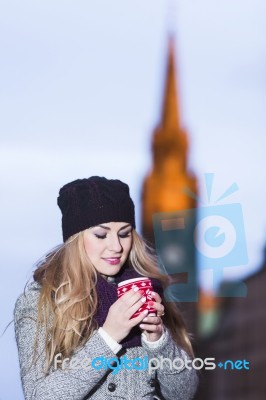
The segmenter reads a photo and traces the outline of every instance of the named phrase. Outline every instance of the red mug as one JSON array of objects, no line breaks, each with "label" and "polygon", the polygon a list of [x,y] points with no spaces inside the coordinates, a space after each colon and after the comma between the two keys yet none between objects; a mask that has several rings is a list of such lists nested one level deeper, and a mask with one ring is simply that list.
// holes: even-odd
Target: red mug
[{"label": "red mug", "polygon": [[134,313],[130,319],[136,317],[145,310],[148,310],[148,314],[152,314],[156,315],[156,310],[148,304],[149,301],[153,301],[155,300],[152,296],[152,294],[151,294],[153,290],[152,285],[152,283],[150,279],[146,277],[142,277],[140,278],[136,278],[130,279],[123,281],[118,284],[117,289],[118,298],[119,298],[124,295],[128,291],[137,287],[144,292],[142,297],[146,297],[146,302]]}]

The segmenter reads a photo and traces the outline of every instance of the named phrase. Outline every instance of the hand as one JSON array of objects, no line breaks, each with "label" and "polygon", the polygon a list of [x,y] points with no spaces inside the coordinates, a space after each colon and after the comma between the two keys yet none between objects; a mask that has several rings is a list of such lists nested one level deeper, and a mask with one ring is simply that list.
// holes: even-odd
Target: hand
[{"label": "hand", "polygon": [[147,315],[148,311],[146,310],[142,312],[139,316],[130,319],[135,312],[141,307],[146,300],[143,296],[144,292],[140,290],[141,291],[135,291],[131,289],[117,300],[110,308],[105,321],[102,327],[111,337],[119,343],[128,335],[132,328],[140,323]]},{"label": "hand", "polygon": [[148,341],[152,341],[150,342],[157,341],[162,335],[164,330],[163,325],[163,323],[160,316],[164,314],[164,306],[161,304],[162,300],[158,293],[153,292],[153,296],[155,300],[154,302],[149,302],[149,303],[153,308],[157,310],[157,316],[151,315],[145,317],[140,325],[140,328],[143,329]]}]

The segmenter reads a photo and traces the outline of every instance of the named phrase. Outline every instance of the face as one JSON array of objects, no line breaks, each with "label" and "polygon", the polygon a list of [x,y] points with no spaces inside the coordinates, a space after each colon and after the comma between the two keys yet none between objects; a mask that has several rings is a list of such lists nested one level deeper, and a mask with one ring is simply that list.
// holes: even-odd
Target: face
[{"label": "face", "polygon": [[104,223],[88,229],[84,232],[84,245],[86,253],[96,270],[103,275],[108,276],[116,275],[120,270],[128,257],[132,246],[132,227],[129,223],[117,222],[112,222],[108,223]]}]

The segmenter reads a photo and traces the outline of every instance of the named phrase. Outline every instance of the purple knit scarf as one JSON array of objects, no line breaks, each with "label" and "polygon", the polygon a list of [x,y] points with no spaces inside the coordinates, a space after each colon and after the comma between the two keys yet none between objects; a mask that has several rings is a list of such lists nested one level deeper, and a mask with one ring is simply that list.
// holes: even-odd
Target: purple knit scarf
[{"label": "purple knit scarf", "polygon": [[[99,274],[96,276],[98,277],[96,287],[99,301],[97,313],[95,314],[95,318],[98,323],[99,327],[102,326],[105,321],[110,307],[117,299],[117,284],[125,280],[134,278],[141,277],[134,269],[127,264],[125,264],[118,274],[115,277],[115,282],[111,283],[106,280]],[[137,324],[130,332],[128,336],[121,341],[121,345],[126,348],[141,346],[141,330]],[[162,287],[159,281],[155,279],[151,278],[152,283],[154,291],[158,293],[162,296]]]}]

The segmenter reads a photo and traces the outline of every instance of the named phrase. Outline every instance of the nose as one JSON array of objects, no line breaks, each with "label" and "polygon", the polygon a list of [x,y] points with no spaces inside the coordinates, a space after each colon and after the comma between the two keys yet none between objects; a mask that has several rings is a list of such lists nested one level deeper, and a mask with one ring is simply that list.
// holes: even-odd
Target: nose
[{"label": "nose", "polygon": [[123,249],[121,244],[119,236],[115,234],[111,235],[110,234],[108,245],[108,249],[113,252],[118,253],[122,252]]}]

